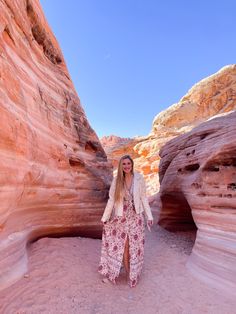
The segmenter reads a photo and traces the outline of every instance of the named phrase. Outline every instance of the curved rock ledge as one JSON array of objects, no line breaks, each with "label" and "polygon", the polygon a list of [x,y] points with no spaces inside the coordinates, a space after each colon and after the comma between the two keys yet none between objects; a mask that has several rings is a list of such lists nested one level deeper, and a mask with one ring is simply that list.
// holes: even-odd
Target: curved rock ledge
[{"label": "curved rock ledge", "polygon": [[109,185],[111,178],[111,167],[97,137],[88,122],[70,78],[60,48],[45,19],[38,0],[0,1],[0,118],[1,122],[0,135],[0,251],[0,289],[7,287],[25,273],[27,269],[27,245],[32,241],[40,237],[48,235],[54,236],[70,234],[76,234],[99,238],[101,230],[100,218],[105,205]]},{"label": "curved rock ledge", "polygon": [[227,115],[213,119],[200,125],[188,133],[180,136],[170,141],[161,149],[160,178],[161,186],[160,190],[161,208],[159,224],[170,230],[185,229],[197,226],[197,237],[188,264],[189,269],[198,277],[215,286],[235,294],[236,288],[236,176],[236,111]]}]

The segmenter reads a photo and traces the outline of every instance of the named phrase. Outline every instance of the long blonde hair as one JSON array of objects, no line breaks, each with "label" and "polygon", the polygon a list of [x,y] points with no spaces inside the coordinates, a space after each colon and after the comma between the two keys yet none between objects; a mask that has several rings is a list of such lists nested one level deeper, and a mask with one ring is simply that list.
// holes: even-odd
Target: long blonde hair
[{"label": "long blonde hair", "polygon": [[117,173],[116,185],[115,192],[115,198],[114,196],[115,202],[120,202],[124,195],[124,183],[125,175],[123,171],[123,160],[125,159],[129,159],[131,162],[132,166],[132,170],[131,171],[133,175],[134,167],[134,162],[132,158],[128,155],[123,155],[125,156],[122,156],[119,162]]}]

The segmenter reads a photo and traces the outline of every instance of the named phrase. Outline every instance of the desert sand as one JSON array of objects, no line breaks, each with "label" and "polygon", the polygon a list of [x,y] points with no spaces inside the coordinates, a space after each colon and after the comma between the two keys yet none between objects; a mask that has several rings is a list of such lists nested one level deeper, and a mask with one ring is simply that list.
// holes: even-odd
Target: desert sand
[{"label": "desert sand", "polygon": [[223,295],[221,291],[207,286],[193,277],[185,265],[192,248],[195,238],[195,232],[180,232],[172,233],[167,231],[159,226],[155,225],[151,233],[146,230],[145,259],[143,271],[139,284],[134,288],[127,286],[125,274],[123,268],[116,285],[102,282],[102,278],[97,272],[101,246],[101,240],[77,237],[59,238],[42,238],[29,246],[29,271],[23,278],[13,285],[0,293],[0,314],[33,314],[38,313],[57,314],[61,313],[65,314],[84,313],[94,314],[139,313],[153,314],[158,313],[173,314],[208,313],[217,314],[236,313],[235,308],[236,303],[232,297]]}]

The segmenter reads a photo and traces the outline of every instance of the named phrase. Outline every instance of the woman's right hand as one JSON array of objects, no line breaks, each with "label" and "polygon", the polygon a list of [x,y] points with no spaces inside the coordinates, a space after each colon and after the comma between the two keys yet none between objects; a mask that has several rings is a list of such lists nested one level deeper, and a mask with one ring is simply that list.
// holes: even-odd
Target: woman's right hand
[{"label": "woman's right hand", "polygon": [[153,224],[153,220],[148,220],[147,223],[147,227],[150,232],[151,232],[151,227]]}]

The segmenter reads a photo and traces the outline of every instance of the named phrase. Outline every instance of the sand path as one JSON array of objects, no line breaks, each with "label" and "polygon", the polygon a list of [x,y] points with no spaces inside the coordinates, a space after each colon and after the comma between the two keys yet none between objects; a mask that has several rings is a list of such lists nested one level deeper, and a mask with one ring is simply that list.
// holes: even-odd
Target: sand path
[{"label": "sand path", "polygon": [[131,288],[127,285],[123,271],[116,285],[109,283],[102,283],[101,276],[96,272],[100,255],[101,241],[92,239],[76,237],[72,238],[44,238],[32,244],[29,250],[29,271],[27,275],[11,287],[0,293],[0,314],[36,314],[40,313],[55,314],[61,313],[65,314],[84,313],[94,314],[141,313],[152,314],[156,313],[175,314],[205,313],[220,314],[236,313],[236,304],[233,299],[225,296],[220,292],[203,284],[193,277],[186,268],[185,264],[194,242],[194,233],[179,232],[174,234],[167,231],[156,225],[150,233],[146,230],[145,262],[141,280],[136,288]]}]

